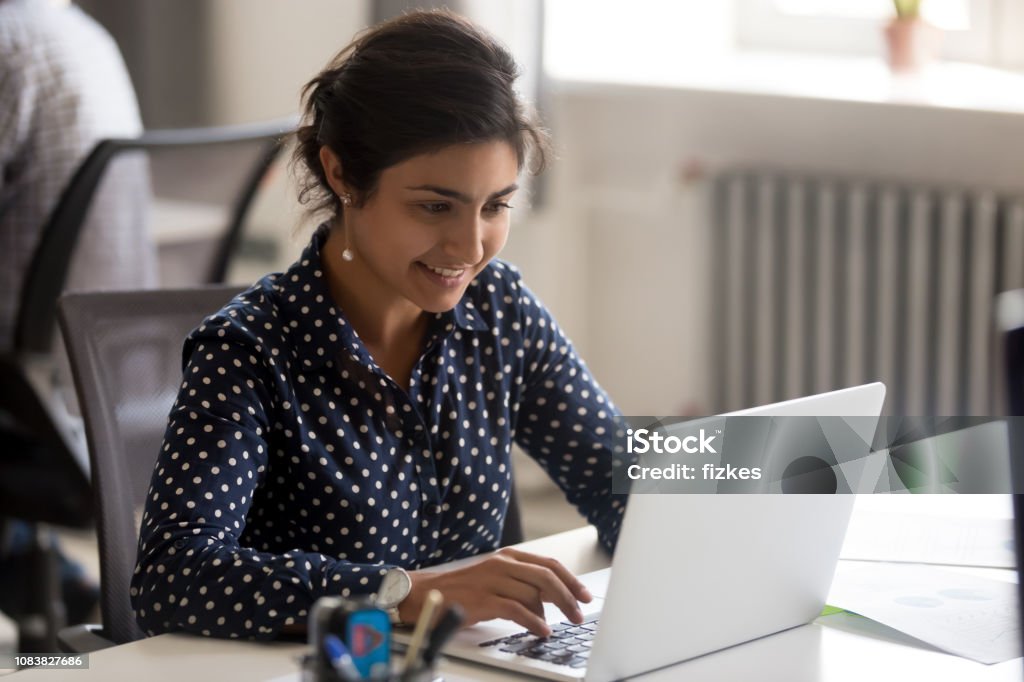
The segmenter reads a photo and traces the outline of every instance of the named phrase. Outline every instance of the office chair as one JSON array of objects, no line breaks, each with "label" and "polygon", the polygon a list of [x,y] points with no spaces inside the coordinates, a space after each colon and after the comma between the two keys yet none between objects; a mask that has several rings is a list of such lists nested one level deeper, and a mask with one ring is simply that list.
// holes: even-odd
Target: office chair
[{"label": "office chair", "polygon": [[130,582],[135,563],[138,535],[138,522],[169,414],[182,379],[181,350],[184,339],[207,316],[224,306],[240,289],[224,285],[185,290],[162,290],[68,294],[60,299],[59,316],[83,415],[91,465],[100,557],[102,627],[72,628],[61,632],[61,645],[65,650],[88,651],[145,637],[136,624],[129,597]]},{"label": "office chair", "polygon": [[[219,309],[239,290],[233,286],[218,286],[187,290],[160,290],[129,292],[71,293],[60,298],[59,321],[65,339],[84,420],[93,477],[100,554],[102,627],[88,626],[64,630],[60,644],[67,651],[87,651],[132,641],[144,636],[135,621],[129,598],[130,580],[135,565],[140,515],[169,413],[181,382],[181,348],[183,339],[207,315]],[[502,546],[523,541],[519,507],[513,490],[502,536]]]},{"label": "office chair", "polygon": [[[257,191],[283,147],[283,136],[295,126],[294,119],[264,124],[210,128],[147,131],[137,138],[101,140],[70,179],[45,226],[22,285],[12,351],[0,354],[0,409],[5,433],[15,434],[4,446],[6,457],[0,459],[0,527],[4,518],[17,518],[32,523],[84,528],[92,523],[89,463],[80,423],[56,386],[63,367],[61,355],[53,350],[57,300],[68,281],[72,261],[91,211],[111,211],[108,199],[123,199],[127,191],[138,195],[141,211],[131,210],[132,218],[144,221],[152,214],[200,216],[212,223],[213,239],[196,271],[188,275],[189,284],[223,281]],[[62,610],[50,580],[33,613],[44,613],[45,633],[21,633],[22,651],[53,651]],[[33,560],[52,568],[55,561],[51,543],[42,536],[33,551]],[[129,187],[112,181],[132,179]],[[25,617],[26,624],[40,620]]]}]

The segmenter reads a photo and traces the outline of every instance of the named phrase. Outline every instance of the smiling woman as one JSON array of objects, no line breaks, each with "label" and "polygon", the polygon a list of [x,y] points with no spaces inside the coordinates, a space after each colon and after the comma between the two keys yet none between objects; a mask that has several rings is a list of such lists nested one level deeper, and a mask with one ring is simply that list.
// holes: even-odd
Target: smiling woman
[{"label": "smiling woman", "polygon": [[297,133],[296,165],[305,173],[302,197],[326,218],[301,257],[287,272],[269,275],[203,322],[186,340],[184,377],[159,454],[143,519],[131,595],[139,623],[148,633],[182,630],[223,637],[270,638],[304,625],[314,600],[329,595],[372,597],[400,621],[414,621],[431,589],[465,608],[467,623],[503,616],[544,635],[543,602],[552,602],[576,623],[582,619],[577,602],[591,597],[574,576],[551,558],[508,549],[452,572],[424,572],[423,568],[497,549],[509,500],[513,441],[542,465],[611,549],[616,541],[625,501],[611,492],[612,453],[617,439],[616,410],[544,306],[527,290],[515,268],[495,258],[507,240],[511,205],[522,169],[543,167],[545,138],[515,95],[516,65],[502,46],[470,23],[446,12],[416,12],[374,27],[342,51],[305,89],[306,120]]}]

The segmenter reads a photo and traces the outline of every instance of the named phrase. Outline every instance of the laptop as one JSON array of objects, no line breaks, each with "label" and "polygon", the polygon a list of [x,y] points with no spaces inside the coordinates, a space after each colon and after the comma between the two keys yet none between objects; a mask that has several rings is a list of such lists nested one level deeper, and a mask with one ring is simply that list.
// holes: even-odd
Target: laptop
[{"label": "laptop", "polygon": [[[545,605],[554,634],[541,642],[513,621],[492,620],[461,630],[444,650],[446,655],[548,679],[605,682],[630,677],[810,622],[819,615],[825,603],[854,502],[854,495],[726,495],[632,494],[627,507],[612,567],[580,576],[594,597],[591,604],[579,604],[585,616],[583,625],[570,624],[556,607]],[[864,440],[869,444],[886,394],[884,384],[875,383],[737,412],[730,415],[775,416],[831,416],[870,417]],[[396,632],[397,643],[408,637]]]}]

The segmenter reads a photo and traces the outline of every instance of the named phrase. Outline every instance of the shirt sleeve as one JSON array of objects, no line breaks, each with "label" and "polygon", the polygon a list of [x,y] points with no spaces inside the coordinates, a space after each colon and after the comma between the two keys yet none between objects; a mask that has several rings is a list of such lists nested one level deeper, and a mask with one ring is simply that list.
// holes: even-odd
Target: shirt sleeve
[{"label": "shirt sleeve", "polygon": [[620,433],[619,412],[576,353],[572,345],[547,309],[520,280],[515,285],[519,292],[518,304],[523,346],[524,378],[516,425],[516,442],[546,470],[568,499],[598,531],[599,540],[606,549],[613,552],[628,496],[612,494],[612,475],[615,449],[625,436]]},{"label": "shirt sleeve", "polygon": [[141,525],[137,563],[131,584],[131,599],[140,627],[150,635],[172,631],[187,631],[210,636],[270,639],[288,625],[305,622],[313,601],[324,595],[374,594],[388,565],[357,564],[297,549],[278,554],[258,551],[240,542],[254,497],[263,505],[285,502],[260,498],[262,481],[269,475],[267,436],[277,396],[273,388],[276,372],[273,357],[261,357],[258,344],[241,334],[233,321],[220,326],[207,323],[187,342],[184,378],[170,417],[147,497]]}]

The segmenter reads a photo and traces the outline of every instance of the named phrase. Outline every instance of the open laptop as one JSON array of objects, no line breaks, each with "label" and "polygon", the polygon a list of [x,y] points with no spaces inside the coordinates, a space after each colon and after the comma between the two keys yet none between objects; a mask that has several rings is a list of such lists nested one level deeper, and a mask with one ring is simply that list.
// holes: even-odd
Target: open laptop
[{"label": "open laptop", "polygon": [[[725,495],[633,494],[629,501],[611,568],[580,576],[595,598],[591,604],[580,604],[585,623],[581,626],[570,625],[556,608],[547,604],[548,619],[555,631],[548,641],[555,655],[537,657],[537,640],[512,621],[492,620],[462,630],[445,649],[445,654],[548,679],[604,682],[629,677],[810,622],[820,614],[829,590],[854,501],[854,495]],[[868,416],[872,432],[886,395],[884,384],[876,383],[742,411],[734,415],[785,416]]]}]

